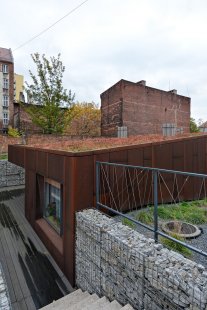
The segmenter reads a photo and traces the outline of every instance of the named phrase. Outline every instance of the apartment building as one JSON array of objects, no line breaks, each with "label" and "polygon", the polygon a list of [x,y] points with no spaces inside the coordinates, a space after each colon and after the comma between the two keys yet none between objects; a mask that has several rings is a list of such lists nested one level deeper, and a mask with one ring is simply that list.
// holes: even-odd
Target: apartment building
[{"label": "apartment building", "polygon": [[14,102],[25,102],[24,93],[23,94],[24,86],[24,76],[19,74],[14,73]]},{"label": "apartment building", "polygon": [[13,125],[13,112],[14,106],[13,108],[14,94],[14,64],[13,57],[11,49],[4,48],[0,48],[0,131],[6,131],[7,129],[9,124]]}]

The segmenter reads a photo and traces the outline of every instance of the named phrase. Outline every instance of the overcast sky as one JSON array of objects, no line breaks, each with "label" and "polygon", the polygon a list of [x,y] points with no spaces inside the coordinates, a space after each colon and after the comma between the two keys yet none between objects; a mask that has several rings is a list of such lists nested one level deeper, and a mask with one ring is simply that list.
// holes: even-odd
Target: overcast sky
[{"label": "overcast sky", "polygon": [[[93,101],[100,104],[100,94],[121,79],[133,81],[146,80],[148,86],[159,88],[164,90],[177,89],[178,94],[191,97],[191,114],[196,120],[200,119],[207,120],[207,0],[90,0],[77,10],[41,36],[23,47],[13,52],[15,64],[15,72],[24,75],[25,80],[29,81],[28,69],[36,71],[30,55],[31,53],[38,52],[47,56],[56,56],[60,51],[62,60],[66,68],[64,79],[64,87],[73,91],[78,101]],[[46,28],[80,4],[84,0],[0,0],[1,8],[0,46],[14,50],[23,43]]]}]

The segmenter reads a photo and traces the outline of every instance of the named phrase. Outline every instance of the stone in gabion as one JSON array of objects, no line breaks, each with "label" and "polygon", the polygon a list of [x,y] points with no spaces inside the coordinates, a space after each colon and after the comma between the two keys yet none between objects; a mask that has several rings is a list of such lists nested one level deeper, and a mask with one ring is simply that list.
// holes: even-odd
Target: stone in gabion
[{"label": "stone in gabion", "polygon": [[160,244],[155,244],[154,240],[147,238],[135,231],[109,218],[96,210],[92,209],[77,213],[76,218],[77,222],[76,241],[76,282],[78,286],[91,292],[96,292],[107,297],[111,300],[116,299],[122,304],[130,303],[136,309],[158,310],[165,309],[194,309],[207,310],[207,270],[202,266],[185,258],[180,254],[176,253],[165,248]]}]

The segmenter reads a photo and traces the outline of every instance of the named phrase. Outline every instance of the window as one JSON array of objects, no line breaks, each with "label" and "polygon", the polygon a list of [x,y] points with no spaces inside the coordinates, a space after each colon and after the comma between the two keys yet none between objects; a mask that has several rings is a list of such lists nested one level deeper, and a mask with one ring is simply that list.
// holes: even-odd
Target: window
[{"label": "window", "polygon": [[9,101],[9,97],[7,95],[3,95],[3,107],[8,107]]},{"label": "window", "polygon": [[2,72],[4,73],[8,73],[8,65],[6,64],[2,64]]},{"label": "window", "polygon": [[3,125],[8,125],[8,113],[3,113]]},{"label": "window", "polygon": [[8,89],[9,87],[9,80],[5,78],[3,80],[3,88]]},{"label": "window", "polygon": [[43,216],[52,227],[61,235],[62,235],[62,209],[61,188],[61,184],[49,179],[45,179],[45,200]]}]

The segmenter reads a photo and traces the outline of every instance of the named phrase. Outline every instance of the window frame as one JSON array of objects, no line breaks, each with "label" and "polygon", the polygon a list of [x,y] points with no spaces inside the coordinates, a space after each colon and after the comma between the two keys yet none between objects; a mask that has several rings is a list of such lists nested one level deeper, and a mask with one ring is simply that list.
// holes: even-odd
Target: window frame
[{"label": "window frame", "polygon": [[9,89],[9,79],[7,78],[3,78],[3,88],[5,89]]},{"label": "window frame", "polygon": [[3,95],[3,107],[8,107],[9,105],[9,96],[7,95]]},{"label": "window frame", "polygon": [[2,64],[2,72],[6,74],[8,74],[8,64]]},{"label": "window frame", "polygon": [[[9,121],[9,114],[7,112],[3,112],[3,125],[8,125]],[[6,114],[6,118],[5,116]],[[5,120],[6,120],[6,121],[5,122]]]},{"label": "window frame", "polygon": [[[63,234],[63,188],[62,184],[57,182],[53,180],[48,178],[44,178],[44,198],[43,211],[42,215],[43,217],[50,226],[56,231],[59,236],[62,236]],[[49,203],[51,203],[50,201],[51,195],[50,197],[51,186],[53,186],[54,187],[60,191],[60,197],[59,195],[60,203],[60,226],[59,228],[49,220],[46,214],[47,210],[46,209],[49,201]],[[48,195],[50,196],[47,196]]]}]

